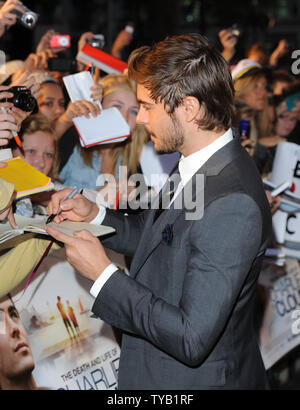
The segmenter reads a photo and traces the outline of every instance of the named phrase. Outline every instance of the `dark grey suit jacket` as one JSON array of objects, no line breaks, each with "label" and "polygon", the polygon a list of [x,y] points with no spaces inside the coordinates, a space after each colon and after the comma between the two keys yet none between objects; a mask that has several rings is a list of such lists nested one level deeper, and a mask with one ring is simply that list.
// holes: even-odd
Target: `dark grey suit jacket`
[{"label": "dark grey suit jacket", "polygon": [[[119,373],[119,389],[253,389],[266,387],[266,376],[253,325],[253,309],[256,285],[271,229],[271,214],[261,180],[254,163],[238,139],[234,139],[211,157],[197,173],[205,175],[204,196],[204,216],[199,220],[185,220],[185,210],[173,209],[165,210],[153,225],[154,210],[147,210],[140,215],[126,216],[109,210],[102,224],[114,226],[118,233],[105,241],[104,245],[122,253],[133,255],[130,277],[121,271],[114,273],[101,290],[92,308],[93,312],[106,322],[124,331],[122,343]],[[169,235],[163,237],[166,225],[169,225]],[[195,184],[195,175],[190,184]]]}]

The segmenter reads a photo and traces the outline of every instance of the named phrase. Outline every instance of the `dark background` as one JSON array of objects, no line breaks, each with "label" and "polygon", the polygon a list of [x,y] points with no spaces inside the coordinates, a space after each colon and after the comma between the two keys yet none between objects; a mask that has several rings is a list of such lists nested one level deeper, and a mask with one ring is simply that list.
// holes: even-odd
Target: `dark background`
[{"label": "dark background", "polygon": [[124,60],[128,57],[130,51],[138,46],[148,44],[164,38],[167,34],[178,34],[188,32],[199,32],[205,35],[211,40],[218,44],[217,34],[220,29],[228,27],[237,22],[244,29],[238,45],[243,49],[256,41],[262,41],[269,51],[274,49],[279,39],[286,38],[289,42],[291,49],[297,49],[300,45],[300,34],[299,30],[300,16],[300,0],[180,0],[27,0],[23,0],[25,5],[40,15],[38,24],[34,30],[29,30],[20,25],[13,26],[0,40],[0,46],[7,54],[8,59],[25,59],[28,54],[35,49],[39,39],[50,27],[62,34],[71,34],[72,40],[72,54],[76,56],[77,42],[82,33],[88,31],[104,34],[106,41],[105,49],[109,52],[114,39],[118,33],[129,22],[134,22],[136,30],[133,43],[124,52]]}]

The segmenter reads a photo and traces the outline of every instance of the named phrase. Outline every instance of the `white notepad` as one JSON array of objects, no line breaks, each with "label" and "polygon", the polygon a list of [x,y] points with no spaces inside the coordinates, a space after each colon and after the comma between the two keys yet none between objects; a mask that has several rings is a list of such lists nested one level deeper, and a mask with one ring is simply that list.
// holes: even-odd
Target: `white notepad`
[{"label": "white notepad", "polygon": [[[83,116],[73,118],[73,123],[79,135],[81,146],[88,147],[95,145],[120,142],[125,140],[130,134],[130,130],[129,126],[118,109],[113,107],[107,109],[103,109],[99,101],[99,104],[102,113],[95,118],[90,114],[89,119]],[[65,76],[63,80],[71,100],[73,102],[83,99],[93,102],[91,96],[91,88],[94,83],[90,72],[85,71],[73,75]]]},{"label": "white notepad", "polygon": [[90,114],[90,118],[80,117],[73,118],[73,123],[80,137],[80,142],[83,147],[89,147],[94,145],[121,142],[130,136],[130,130],[129,126],[117,108],[113,107],[107,109],[103,109],[98,117],[92,117]]},{"label": "white notepad", "polygon": [[88,100],[86,101],[94,102],[91,96],[91,88],[94,84],[90,71],[84,71],[82,72],[71,75],[65,76],[64,75],[63,80],[68,93],[71,100],[73,102],[83,99]]}]

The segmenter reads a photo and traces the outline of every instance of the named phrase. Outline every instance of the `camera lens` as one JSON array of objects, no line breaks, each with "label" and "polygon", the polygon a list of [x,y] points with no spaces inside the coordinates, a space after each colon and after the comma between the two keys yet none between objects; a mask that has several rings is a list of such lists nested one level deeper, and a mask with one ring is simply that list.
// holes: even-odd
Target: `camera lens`
[{"label": "camera lens", "polygon": [[27,16],[29,17],[26,17],[25,21],[27,25],[32,25],[33,23],[33,18],[31,16]]},{"label": "camera lens", "polygon": [[91,43],[92,47],[99,48],[101,48],[100,43],[96,41],[95,41]]},{"label": "camera lens", "polygon": [[35,25],[37,21],[37,15],[31,12],[28,12],[24,13],[21,19],[22,23],[28,28],[33,28]]},{"label": "camera lens", "polygon": [[34,18],[31,14],[27,13],[24,17],[24,21],[26,25],[31,26],[35,23],[35,19]]},{"label": "camera lens", "polygon": [[97,34],[99,35],[95,35],[90,41],[88,41],[90,45],[96,48],[103,49],[105,44],[105,40],[103,35],[101,34]]}]

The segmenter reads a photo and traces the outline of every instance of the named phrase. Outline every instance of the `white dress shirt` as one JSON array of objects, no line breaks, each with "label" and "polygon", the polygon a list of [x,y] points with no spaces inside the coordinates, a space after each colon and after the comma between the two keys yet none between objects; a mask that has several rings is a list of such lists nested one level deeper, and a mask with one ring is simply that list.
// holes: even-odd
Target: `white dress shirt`
[{"label": "white dress shirt", "polygon": [[[180,191],[187,183],[197,171],[200,167],[204,165],[210,157],[233,139],[232,129],[228,129],[225,133],[210,144],[202,149],[193,153],[187,157],[181,156],[178,166],[179,173],[181,178],[181,181],[174,195],[170,204],[173,202]],[[114,264],[110,264],[101,274],[95,282],[89,292],[96,298],[106,282],[118,269]],[[105,217],[106,213],[106,208],[100,205],[97,217],[90,223],[95,224],[101,224]]]}]

